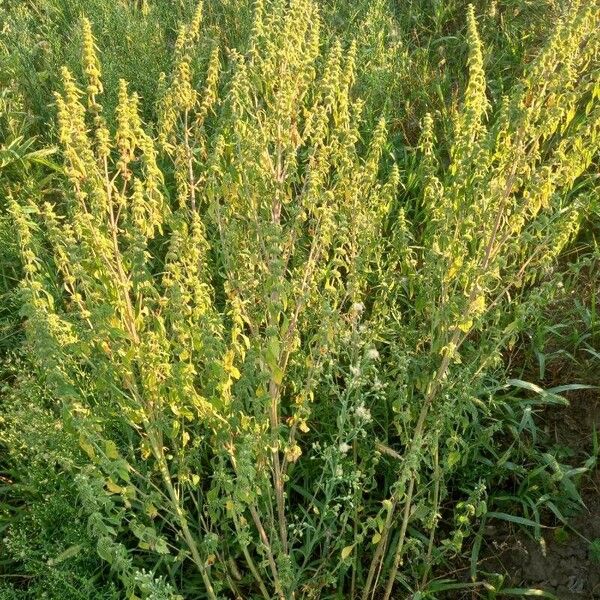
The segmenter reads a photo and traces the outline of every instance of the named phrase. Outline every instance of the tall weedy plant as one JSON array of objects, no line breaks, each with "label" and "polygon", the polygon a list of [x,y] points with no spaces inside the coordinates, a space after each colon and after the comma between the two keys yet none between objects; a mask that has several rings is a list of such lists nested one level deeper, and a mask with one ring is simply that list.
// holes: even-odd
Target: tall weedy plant
[{"label": "tall weedy plant", "polygon": [[[588,211],[595,190],[565,205],[564,194],[586,170],[598,151],[599,104],[597,10],[590,5],[573,4],[523,79],[497,109],[496,119],[490,121],[481,45],[472,6],[467,15],[470,78],[460,113],[456,117],[448,167],[442,171],[435,155],[434,125],[431,116],[425,117],[421,142],[422,195],[415,211],[424,224],[418,229],[419,267],[410,275],[416,303],[414,317],[426,323],[416,347],[427,347],[433,359],[419,383],[421,404],[388,513],[383,534],[371,563],[363,597],[368,599],[392,529],[397,505],[401,506],[400,531],[384,596],[389,599],[402,557],[424,450],[439,434],[430,419],[438,420],[448,408],[443,399],[453,387],[453,369],[459,377],[464,376],[465,367],[454,368],[464,352],[470,364],[465,368],[475,376],[497,357],[496,352],[512,337],[515,323],[497,328],[499,316],[518,288],[539,276],[576,232],[582,215]],[[435,504],[439,501],[439,484],[434,484]],[[411,329],[417,331],[423,326],[414,321]],[[478,352],[477,345],[485,347],[485,353]]]},{"label": "tall weedy plant", "polygon": [[[449,502],[446,484],[462,457],[465,431],[476,426],[485,378],[500,365],[500,350],[516,336],[532,303],[527,291],[573,235],[591,200],[583,194],[567,205],[564,195],[586,171],[598,149],[600,17],[591,3],[573,3],[522,81],[498,107],[490,106],[474,10],[468,9],[469,83],[455,121],[449,160],[438,157],[433,117],[424,118],[418,165],[419,197],[401,206],[396,193],[403,176],[386,150],[385,120],[369,135],[362,131],[363,103],[355,97],[356,47],[321,43],[317,6],[309,0],[257,0],[247,52],[212,50],[200,89],[192,84],[193,49],[202,34],[202,5],[177,37],[171,73],[161,78],[157,123],[143,124],[136,95],[121,81],[114,132],[103,115],[101,66],[89,22],[83,20],[83,91],[66,68],[56,104],[66,178],[61,199],[54,204],[11,204],[24,262],[23,294],[30,358],[62,410],[63,425],[78,438],[83,458],[73,473],[99,556],[108,562],[130,598],[222,597],[226,594],[244,598],[391,597],[398,581],[412,591],[426,585],[432,565],[457,552],[473,518],[485,510],[486,486],[476,484],[457,505],[453,531],[437,531],[442,502]],[[412,568],[399,569],[408,555]]]}]

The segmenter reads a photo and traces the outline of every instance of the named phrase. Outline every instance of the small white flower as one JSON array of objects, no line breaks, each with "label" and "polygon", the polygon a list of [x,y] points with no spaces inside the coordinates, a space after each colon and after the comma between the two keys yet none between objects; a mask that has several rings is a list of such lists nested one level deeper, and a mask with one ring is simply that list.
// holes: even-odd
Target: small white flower
[{"label": "small white flower", "polygon": [[350,370],[351,374],[355,377],[359,377],[361,373],[360,368],[356,366],[350,366]]},{"label": "small white flower", "polygon": [[351,448],[351,446],[345,442],[344,442],[339,445],[339,451],[343,454],[347,454],[348,452]]},{"label": "small white flower", "polygon": [[357,302],[353,304],[351,308],[351,312],[358,314],[360,314],[364,311],[365,307],[363,303],[361,302]]},{"label": "small white flower", "polygon": [[379,359],[380,357],[379,353],[375,347],[371,348],[367,351],[366,355],[369,360],[375,361]]},{"label": "small white flower", "polygon": [[360,420],[366,422],[370,422],[372,418],[371,414],[369,409],[367,408],[362,403],[356,407],[355,412],[355,416]]}]

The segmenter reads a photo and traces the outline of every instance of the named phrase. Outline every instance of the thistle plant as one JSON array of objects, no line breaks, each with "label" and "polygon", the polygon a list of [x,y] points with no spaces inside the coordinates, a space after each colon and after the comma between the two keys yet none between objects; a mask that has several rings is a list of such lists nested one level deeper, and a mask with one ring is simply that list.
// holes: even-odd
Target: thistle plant
[{"label": "thistle plant", "polygon": [[365,106],[355,92],[359,46],[323,39],[318,8],[312,0],[256,0],[247,51],[214,47],[200,73],[193,52],[203,34],[201,4],[176,37],[171,72],[161,77],[156,123],[143,123],[137,95],[121,80],[114,120],[104,115],[102,66],[90,24],[83,20],[83,82],[64,68],[55,104],[65,177],[56,202],[10,201],[24,268],[22,288],[28,355],[48,392],[62,405],[62,423],[82,449],[74,481],[90,535],[129,598],[234,597],[249,598],[390,597],[425,587],[434,564],[458,553],[472,521],[483,515],[488,488],[479,481],[456,504],[452,531],[437,531],[442,505],[451,501],[447,485],[464,452],[465,434],[481,410],[476,392],[501,365],[501,351],[519,333],[524,317],[515,317],[514,302],[523,315],[536,308],[531,285],[542,278],[590,208],[594,191],[567,195],[583,178],[598,152],[600,119],[598,78],[599,16],[591,4],[573,2],[521,80],[496,106],[487,96],[484,56],[474,8],[467,10],[468,84],[455,115],[448,158],[439,151],[434,114],[424,118],[415,171],[419,192],[406,203],[398,192],[404,177],[389,149],[385,117],[370,132],[365,126]]}]

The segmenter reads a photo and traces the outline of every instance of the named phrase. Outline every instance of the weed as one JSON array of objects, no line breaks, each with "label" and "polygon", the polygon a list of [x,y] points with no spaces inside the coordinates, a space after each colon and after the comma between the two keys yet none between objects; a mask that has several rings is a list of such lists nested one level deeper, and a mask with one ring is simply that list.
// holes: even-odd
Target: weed
[{"label": "weed", "polygon": [[[10,181],[4,229],[16,260],[9,286],[26,333],[16,361],[30,376],[16,377],[11,367],[2,443],[8,449],[4,543],[25,593],[38,594],[43,568],[51,568],[54,597],[91,597],[90,585],[108,598],[353,598],[432,597],[454,590],[485,589],[489,597],[545,595],[492,576],[479,583],[478,558],[486,523],[494,519],[530,528],[538,538],[548,511],[561,521],[582,502],[577,485],[596,457],[575,468],[546,444],[536,416],[584,383],[545,388],[519,378],[507,379],[503,359],[532,325],[541,378],[548,367],[547,330],[539,315],[560,297],[558,261],[598,208],[593,168],[600,138],[598,87],[599,16],[592,3],[568,3],[549,32],[536,22],[536,50],[529,56],[515,33],[523,26],[517,14],[452,3],[390,11],[387,2],[319,6],[310,0],[258,0],[251,6],[180,6],[170,15],[164,2],[121,3],[113,8],[98,0],[93,23],[80,14],[81,5],[51,0],[42,13],[15,12],[7,35],[22,42],[5,59],[12,69],[14,92],[46,124],[56,115],[56,152],[34,139],[14,135],[2,146]],[[50,112],[37,101],[23,72],[32,25],[42,24],[52,38],[48,85],[59,89]],[[597,320],[595,301],[578,307],[586,332],[576,351],[593,355]],[[471,539],[471,584],[437,576],[464,552]],[[496,21],[512,36],[495,63],[488,55],[484,37],[499,45]],[[53,537],[52,516],[62,510],[71,518]],[[511,54],[524,60],[517,73],[505,73]],[[26,540],[35,526],[43,533],[37,551]],[[32,419],[25,429],[29,443],[18,442],[19,419]],[[21,504],[33,510],[20,517]]]}]

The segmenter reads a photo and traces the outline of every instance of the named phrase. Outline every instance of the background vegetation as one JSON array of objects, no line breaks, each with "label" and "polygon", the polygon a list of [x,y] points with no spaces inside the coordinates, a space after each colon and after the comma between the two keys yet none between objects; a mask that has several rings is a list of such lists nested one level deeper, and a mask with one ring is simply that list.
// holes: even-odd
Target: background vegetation
[{"label": "background vegetation", "polygon": [[[204,3],[164,0],[4,0],[0,17],[0,598],[286,598],[495,598],[552,594],[525,588],[480,564],[490,523],[517,525],[538,541],[547,527],[566,535],[571,517],[585,507],[579,484],[596,466],[598,443],[593,431],[575,453],[551,436],[543,416],[579,393],[596,394],[600,333],[598,315],[598,151],[600,143],[600,5],[595,1],[520,0],[327,2],[268,0]],[[600,554],[598,540],[583,537],[591,558]]]}]

